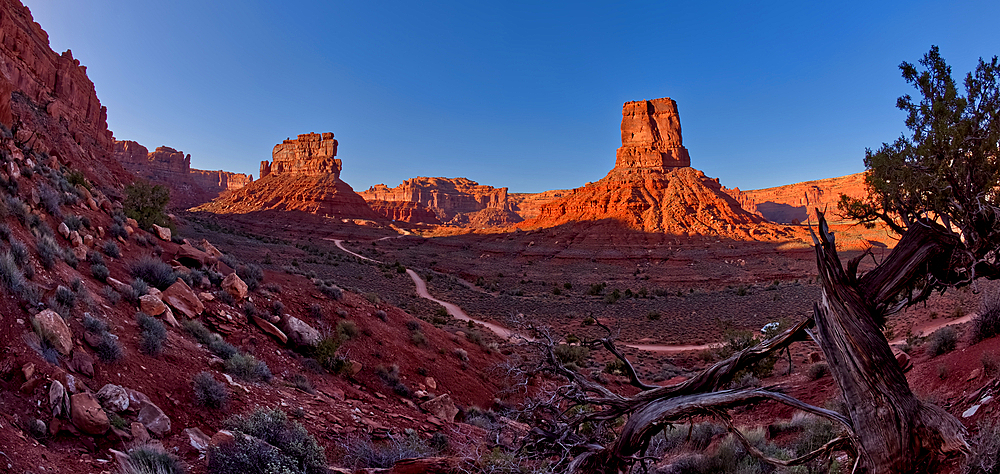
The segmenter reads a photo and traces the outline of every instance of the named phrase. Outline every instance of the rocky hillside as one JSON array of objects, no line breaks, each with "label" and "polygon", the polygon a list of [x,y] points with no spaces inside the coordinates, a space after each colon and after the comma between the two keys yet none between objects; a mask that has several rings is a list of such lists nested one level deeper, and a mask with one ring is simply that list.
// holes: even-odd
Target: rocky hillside
[{"label": "rocky hillside", "polygon": [[223,214],[244,214],[257,211],[276,210],[301,211],[322,216],[347,219],[380,220],[384,218],[373,211],[364,200],[345,182],[340,179],[341,160],[335,158],[338,144],[333,133],[312,133],[299,135],[295,140],[289,139],[275,146],[272,152],[273,160],[261,162],[260,178],[244,187],[226,192],[211,202],[198,206],[194,210]]},{"label": "rocky hillside", "polygon": [[253,181],[252,175],[222,171],[209,171],[190,168],[191,155],[165,146],[158,147],[152,152],[137,142],[114,140],[114,157],[130,172],[153,183],[167,186],[171,191],[171,207],[185,209],[210,201],[224,191],[240,189]]},{"label": "rocky hillside", "polygon": [[767,224],[760,216],[743,209],[738,202],[725,192],[719,182],[690,167],[690,157],[682,142],[680,121],[675,102],[668,98],[630,102],[623,105],[622,146],[618,149],[615,167],[601,180],[573,190],[563,197],[542,204],[537,217],[519,225],[524,228],[544,228],[568,224],[585,225],[589,222],[614,222],[633,230],[681,235],[715,235],[741,239],[767,239],[787,237],[787,233],[779,227]]},{"label": "rocky hillside", "polygon": [[771,222],[789,224],[805,223],[811,217],[813,221],[817,221],[814,210],[826,210],[828,220],[833,216],[832,222],[838,222],[837,204],[841,194],[859,198],[866,195],[864,172],[841,177],[810,181],[770,188],[742,191],[738,188],[725,190],[747,210],[758,214]]}]

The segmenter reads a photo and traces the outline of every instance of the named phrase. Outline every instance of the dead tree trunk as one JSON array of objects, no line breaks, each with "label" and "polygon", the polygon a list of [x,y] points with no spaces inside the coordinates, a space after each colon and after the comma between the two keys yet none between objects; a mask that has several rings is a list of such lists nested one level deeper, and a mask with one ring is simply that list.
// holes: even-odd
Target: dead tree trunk
[{"label": "dead tree trunk", "polygon": [[839,259],[832,236],[821,215],[816,249],[817,263],[823,293],[821,302],[814,307],[818,341],[828,361],[832,374],[844,396],[852,425],[859,441],[860,468],[865,472],[880,473],[932,472],[934,461],[944,454],[965,450],[964,429],[960,422],[941,408],[921,402],[912,392],[882,332],[886,315],[907,302],[898,296],[922,278],[934,279],[936,269],[947,269],[955,243],[952,235],[932,225],[914,225],[906,232],[890,255],[874,270],[859,279],[856,275],[858,259],[851,261],[846,272]]}]

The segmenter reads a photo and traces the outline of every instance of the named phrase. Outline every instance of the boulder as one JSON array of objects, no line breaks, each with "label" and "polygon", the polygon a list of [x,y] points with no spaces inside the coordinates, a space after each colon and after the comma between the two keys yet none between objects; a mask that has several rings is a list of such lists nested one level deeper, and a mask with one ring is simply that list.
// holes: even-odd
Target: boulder
[{"label": "boulder", "polygon": [[163,241],[171,241],[172,234],[170,229],[166,227],[162,227],[155,224],[152,225],[155,234]]},{"label": "boulder", "polygon": [[36,314],[33,320],[37,326],[41,337],[50,343],[60,354],[69,355],[73,348],[73,338],[72,333],[69,327],[58,313],[50,309],[47,309]]},{"label": "boulder", "polygon": [[170,420],[161,409],[151,402],[144,403],[139,412],[137,420],[141,423],[151,432],[158,437],[162,437],[170,431],[171,425]]},{"label": "boulder", "polygon": [[217,258],[221,258],[223,255],[221,251],[220,251],[206,239],[202,239],[201,244],[202,248],[204,248],[206,253],[211,256]]},{"label": "boulder", "polygon": [[70,230],[64,221],[60,223],[57,229],[59,234],[64,238],[68,240],[70,236]]},{"label": "boulder", "polygon": [[118,413],[127,410],[130,404],[129,395],[126,389],[118,385],[110,384],[106,384],[97,392],[96,396],[101,403],[107,410]]},{"label": "boulder", "polygon": [[125,389],[129,396],[129,405],[133,410],[137,410],[141,408],[145,403],[151,403],[150,399],[144,393],[127,388]]},{"label": "boulder", "polygon": [[68,418],[70,415],[70,401],[69,396],[63,384],[59,380],[54,380],[50,386],[49,395],[49,401],[52,412],[53,418],[64,417]]},{"label": "boulder", "polygon": [[209,265],[214,262],[215,259],[205,252],[202,251],[189,244],[186,243],[181,245],[174,258],[183,265],[190,268],[201,268],[202,266]]},{"label": "boulder", "polygon": [[320,332],[303,321],[290,315],[285,322],[285,331],[289,339],[293,345],[305,347],[316,347],[319,343],[322,337]]},{"label": "boulder", "polygon": [[227,444],[235,441],[235,437],[231,431],[225,430],[220,430],[214,435],[210,439],[210,446],[219,446]]},{"label": "boulder", "polygon": [[94,358],[81,348],[78,348],[73,351],[71,359],[67,365],[69,369],[77,373],[90,377],[94,376]]},{"label": "boulder", "polygon": [[123,293],[131,289],[130,285],[120,281],[112,277],[108,277],[106,280],[107,284],[113,288],[116,292]]},{"label": "boulder", "polygon": [[432,415],[448,422],[453,422],[459,410],[455,405],[448,394],[444,394],[420,404],[420,407]]},{"label": "boulder", "polygon": [[204,305],[200,300],[197,295],[183,280],[178,278],[176,282],[165,290],[162,294],[163,301],[188,318],[195,318],[204,311]]},{"label": "boulder", "polygon": [[94,241],[95,240],[93,235],[89,234],[86,234],[83,236],[84,240],[84,244],[86,247],[90,247],[93,245]]},{"label": "boulder", "polygon": [[897,363],[904,374],[913,368],[912,362],[910,356],[904,352],[898,352],[896,356]]},{"label": "boulder", "polygon": [[69,239],[73,247],[83,246],[83,239],[78,231],[72,231],[70,234]]},{"label": "boulder", "polygon": [[92,393],[85,392],[76,394],[71,397],[71,419],[74,425],[83,432],[92,435],[102,435],[107,432],[110,427],[110,421],[96,397]]},{"label": "boulder", "polygon": [[151,439],[148,431],[145,426],[141,423],[137,422],[132,422],[130,426],[130,433],[133,439],[138,443],[146,443]]},{"label": "boulder", "polygon": [[235,300],[240,301],[247,297],[248,293],[248,287],[244,281],[234,272],[226,276],[222,283],[222,289],[231,295]]},{"label": "boulder", "polygon": [[166,307],[162,315],[163,319],[169,324],[173,327],[180,327],[179,323],[174,316],[172,310],[168,307]]},{"label": "boulder", "polygon": [[211,438],[204,433],[199,428],[195,427],[196,428],[187,428],[183,431],[188,437],[189,442],[192,448],[203,454],[207,452],[211,442]]},{"label": "boulder", "polygon": [[72,248],[72,253],[76,259],[81,261],[86,259],[88,251],[88,247],[82,245],[78,246]]},{"label": "boulder", "polygon": [[252,318],[256,325],[262,329],[266,333],[274,337],[283,344],[288,343],[288,337],[279,329],[271,323],[264,319],[255,315]]},{"label": "boulder", "polygon": [[139,297],[140,310],[145,313],[152,316],[158,316],[162,314],[166,311],[167,307],[158,297],[149,294]]}]

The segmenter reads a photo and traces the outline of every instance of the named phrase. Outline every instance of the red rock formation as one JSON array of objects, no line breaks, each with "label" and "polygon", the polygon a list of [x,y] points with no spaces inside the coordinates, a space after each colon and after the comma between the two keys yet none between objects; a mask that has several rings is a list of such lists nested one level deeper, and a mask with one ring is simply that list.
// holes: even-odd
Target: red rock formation
[{"label": "red rock formation", "polygon": [[272,163],[261,162],[260,177],[265,177],[271,174],[286,174],[302,176],[319,176],[332,175],[338,179],[342,165],[341,160],[333,158],[337,155],[338,142],[332,132],[319,133],[299,134],[296,140],[287,139],[275,146],[272,152]]},{"label": "red rock formation", "polygon": [[601,180],[573,190],[567,195],[541,205],[538,217],[524,223],[520,227],[533,228],[600,221],[612,221],[634,230],[685,235],[716,235],[739,239],[769,239],[786,234],[782,229],[766,224],[763,218],[746,211],[729,195],[724,192],[717,179],[708,178],[701,172],[687,166],[690,160],[681,140],[679,119],[675,102],[669,99],[657,99],[650,101],[627,102],[623,107],[622,146],[618,151],[616,166]]},{"label": "red rock formation", "polygon": [[386,219],[411,223],[418,223],[439,225],[441,222],[433,210],[414,202],[404,201],[395,201],[365,200],[372,210]]},{"label": "red rock formation", "polygon": [[459,225],[468,224],[472,214],[487,209],[498,211],[491,214],[491,218],[482,222],[493,222],[498,226],[508,225],[522,220],[516,213],[513,205],[508,198],[507,188],[497,188],[483,185],[465,178],[418,177],[406,181],[394,188],[390,188],[383,184],[376,185],[361,193],[362,197],[369,201],[411,202],[431,209],[441,222]]},{"label": "red rock formation", "polygon": [[340,180],[341,160],[332,158],[336,155],[337,141],[333,139],[333,133],[314,134],[299,135],[297,140],[287,140],[273,148],[272,154],[273,162],[261,162],[262,177],[244,187],[224,193],[214,200],[192,210],[223,214],[241,214],[266,210],[296,210],[329,217],[374,220],[382,219],[348,184]]},{"label": "red rock formation", "polygon": [[171,190],[171,207],[188,208],[210,201],[224,191],[238,189],[253,181],[252,175],[248,175],[223,171],[209,171],[190,168],[191,155],[163,145],[150,153],[144,146],[133,141],[116,141],[114,143],[114,156],[127,170],[139,177],[155,183],[168,186]]},{"label": "red rock formation", "polygon": [[680,121],[675,100],[667,98],[628,102],[624,104],[621,128],[622,145],[617,151],[616,168],[626,169],[683,167],[690,166],[690,159],[687,149],[683,147]]},{"label": "red rock formation", "polygon": [[837,206],[841,193],[853,197],[863,197],[867,194],[863,172],[841,177],[803,182],[778,187],[755,190],[742,191],[738,188],[724,190],[735,198],[746,210],[756,213],[773,222],[791,224],[806,222],[810,217],[816,222],[815,209],[826,210],[827,218],[835,222],[839,216]]},{"label": "red rock formation", "polygon": [[16,0],[0,0],[0,120],[6,127],[18,129],[18,140],[29,144],[36,152],[47,153],[72,168],[81,170],[93,181],[110,184],[118,184],[130,178],[111,156],[112,134],[108,129],[106,108],[98,100],[95,87],[86,74],[86,68],[68,50],[60,55],[50,49],[46,32],[34,21],[28,8]]}]

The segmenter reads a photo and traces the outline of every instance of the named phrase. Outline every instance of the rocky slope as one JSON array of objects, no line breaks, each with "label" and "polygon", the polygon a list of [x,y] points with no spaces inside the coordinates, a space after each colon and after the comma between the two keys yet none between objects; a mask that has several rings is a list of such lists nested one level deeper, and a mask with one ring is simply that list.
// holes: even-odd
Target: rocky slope
[{"label": "rocky slope", "polygon": [[261,163],[260,178],[239,189],[227,191],[211,202],[195,207],[195,211],[204,211],[220,214],[243,214],[258,211],[273,210],[301,211],[322,216],[349,219],[378,220],[384,218],[373,211],[361,196],[339,178],[342,162],[336,158],[337,142],[331,133],[299,135],[296,140],[286,140],[273,149],[271,162],[265,161]]},{"label": "rocky slope", "polygon": [[186,209],[212,200],[224,191],[239,189],[254,181],[252,175],[222,171],[213,171],[194,169],[190,167],[191,155],[165,146],[158,147],[152,152],[137,142],[114,140],[114,157],[130,172],[153,183],[165,185],[171,189],[171,207]]},{"label": "rocky slope", "polygon": [[[405,181],[394,189],[380,183],[359,194],[368,201],[399,202],[413,203],[433,212],[439,221],[448,224],[475,227],[487,227],[508,225],[523,220],[516,212],[516,207],[509,197],[506,188],[497,188],[483,185],[465,178],[419,177]],[[377,208],[390,212],[391,206],[380,204]]]},{"label": "rocky slope", "polygon": [[683,146],[679,116],[675,102],[668,98],[624,103],[623,107],[622,146],[618,149],[615,167],[601,180],[573,190],[564,197],[542,204],[537,217],[520,225],[524,228],[537,228],[598,222],[614,222],[633,230],[682,235],[717,235],[740,239],[767,239],[786,236],[786,231],[768,224],[760,216],[747,211],[723,189],[719,182],[690,167],[690,159],[687,149]]},{"label": "rocky slope", "polygon": [[854,197],[862,197],[866,195],[864,172],[841,177],[803,182],[777,187],[754,190],[742,191],[738,188],[725,190],[747,210],[758,214],[772,222],[788,224],[804,223],[810,218],[816,222],[815,209],[826,210],[828,219],[833,217],[832,221],[837,222],[837,204],[842,194]]}]

